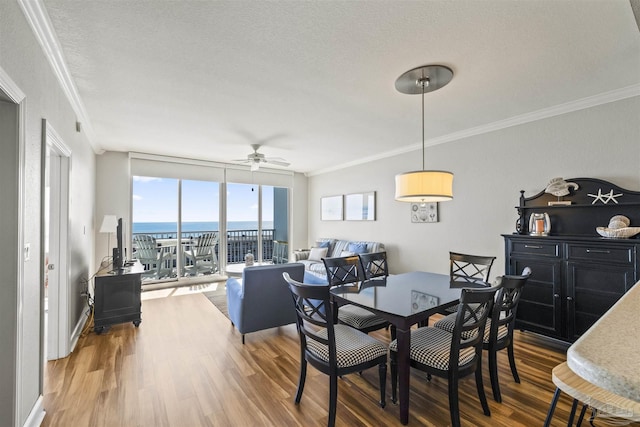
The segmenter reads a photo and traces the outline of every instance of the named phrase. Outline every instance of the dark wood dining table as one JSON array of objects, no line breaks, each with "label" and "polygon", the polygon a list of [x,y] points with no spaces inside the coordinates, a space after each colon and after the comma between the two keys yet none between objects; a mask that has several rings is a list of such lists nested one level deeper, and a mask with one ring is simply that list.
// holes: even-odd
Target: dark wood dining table
[{"label": "dark wood dining table", "polygon": [[331,294],[338,305],[349,303],[365,308],[377,314],[388,321],[396,327],[397,344],[398,380],[400,418],[401,424],[408,424],[409,412],[410,348],[411,327],[446,308],[458,304],[462,287],[451,285],[449,275],[417,271],[366,280],[353,285],[331,288]]}]

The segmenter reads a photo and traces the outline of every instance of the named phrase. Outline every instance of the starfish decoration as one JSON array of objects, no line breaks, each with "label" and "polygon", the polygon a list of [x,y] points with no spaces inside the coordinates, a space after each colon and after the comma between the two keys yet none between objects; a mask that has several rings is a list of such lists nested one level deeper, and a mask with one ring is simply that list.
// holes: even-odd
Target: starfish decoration
[{"label": "starfish decoration", "polygon": [[609,190],[611,191],[603,194],[601,188],[600,190],[599,188],[597,196],[596,194],[587,194],[587,196],[595,198],[591,204],[595,204],[599,199],[603,204],[608,204],[608,202],[612,201],[618,205],[618,201],[615,199],[624,195],[622,193],[616,194],[613,193],[613,190]]}]

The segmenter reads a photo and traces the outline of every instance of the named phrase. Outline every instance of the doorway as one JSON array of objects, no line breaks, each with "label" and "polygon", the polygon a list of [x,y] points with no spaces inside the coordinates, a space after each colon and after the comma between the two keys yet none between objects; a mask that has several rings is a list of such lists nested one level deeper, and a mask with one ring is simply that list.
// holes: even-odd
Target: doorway
[{"label": "doorway", "polygon": [[45,318],[45,352],[47,361],[66,357],[70,351],[70,328],[68,304],[68,288],[69,284],[68,271],[68,232],[69,180],[71,151],[65,144],[49,123],[43,118],[43,135],[42,152],[44,157],[43,178],[43,215],[44,253],[43,286]]}]

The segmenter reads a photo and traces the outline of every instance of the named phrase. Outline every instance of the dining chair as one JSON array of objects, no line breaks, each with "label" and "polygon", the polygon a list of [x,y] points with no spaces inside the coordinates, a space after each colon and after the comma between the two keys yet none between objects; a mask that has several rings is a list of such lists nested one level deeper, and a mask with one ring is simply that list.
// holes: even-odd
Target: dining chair
[{"label": "dining chair", "polygon": [[188,267],[193,270],[195,275],[201,272],[215,273],[218,268],[218,261],[215,251],[215,247],[218,242],[218,232],[208,232],[200,235],[195,244],[188,246],[185,250],[185,255],[188,261],[192,263],[192,267]]},{"label": "dining chair", "polygon": [[172,269],[171,262],[173,257],[173,253],[164,251],[159,247],[156,239],[152,236],[148,235],[137,234],[133,236],[133,246],[135,250],[133,257],[146,267],[142,277],[161,279],[160,278],[171,275]]},{"label": "dining chair", "polygon": [[386,251],[372,253],[358,254],[364,271],[365,278],[370,279],[376,277],[385,277],[389,275]]},{"label": "dining chair", "polygon": [[[493,256],[482,256],[450,252],[450,284],[453,286],[490,286],[489,279],[490,272],[492,265],[496,258]],[[443,309],[442,314],[448,314],[457,312],[457,305]]]},{"label": "dining chair", "polygon": [[[328,258],[323,258],[324,265],[326,270],[329,287],[337,286],[352,285],[357,284],[365,279],[365,274],[363,266],[357,254],[352,256]],[[345,304],[338,307],[337,316],[338,322],[348,325],[363,332],[368,333],[380,329],[385,328],[389,326],[389,322],[370,311],[352,304]],[[395,338],[394,333],[392,329],[392,338]]]},{"label": "dining chair", "polygon": [[[453,427],[460,427],[459,401],[458,394],[458,382],[460,378],[474,373],[478,395],[485,415],[490,417],[490,411],[484,391],[482,375],[482,356],[483,334],[487,318],[493,307],[494,297],[500,286],[484,288],[462,288],[453,332],[434,327],[424,327],[411,330],[410,347],[410,366],[438,377],[447,378],[451,422]],[[398,368],[397,363],[397,342],[395,339],[390,345],[390,358],[392,389],[392,402],[396,402]]]},{"label": "dining chair", "polygon": [[[449,252],[450,256],[450,286],[454,287],[475,286],[481,286],[488,287],[492,285],[488,281],[491,267],[496,257],[490,256],[482,256],[458,253],[456,252]],[[457,312],[457,304],[443,309],[438,314],[448,315]],[[428,326],[429,317],[417,323],[419,327]]]},{"label": "dining chair", "polygon": [[297,329],[300,341],[300,371],[295,403],[300,404],[306,378],[307,362],[330,377],[329,412],[327,426],[335,426],[338,387],[337,378],[348,374],[362,371],[377,365],[379,370],[380,406],[385,407],[385,394],[387,363],[387,349],[386,345],[364,333],[346,325],[335,324],[331,304],[329,286],[302,283],[292,279],[286,271],[283,276],[288,285],[292,295],[297,315]]},{"label": "dining chair", "polygon": [[[513,338],[517,309],[523,288],[531,273],[530,267],[525,267],[520,275],[506,275],[497,278],[496,282],[500,284],[501,290],[497,295],[493,310],[486,323],[483,341],[483,348],[488,351],[490,376],[494,400],[498,402],[502,402],[499,386],[497,364],[497,351],[507,348],[511,372],[516,383],[521,383],[517,372],[514,355]],[[436,322],[434,326],[451,332],[455,324],[455,314],[451,314]]]}]

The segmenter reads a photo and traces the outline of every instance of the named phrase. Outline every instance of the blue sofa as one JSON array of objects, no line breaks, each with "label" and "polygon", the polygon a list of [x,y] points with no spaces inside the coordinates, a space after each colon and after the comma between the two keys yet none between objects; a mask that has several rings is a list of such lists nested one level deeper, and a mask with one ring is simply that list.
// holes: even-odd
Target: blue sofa
[{"label": "blue sofa", "polygon": [[246,333],[282,326],[296,322],[296,313],[292,297],[287,284],[281,274],[286,271],[294,280],[303,281],[305,269],[303,264],[299,263],[268,265],[248,267],[244,269],[242,278],[229,278],[226,283],[227,307],[230,320],[242,335],[242,341],[244,345]]}]

